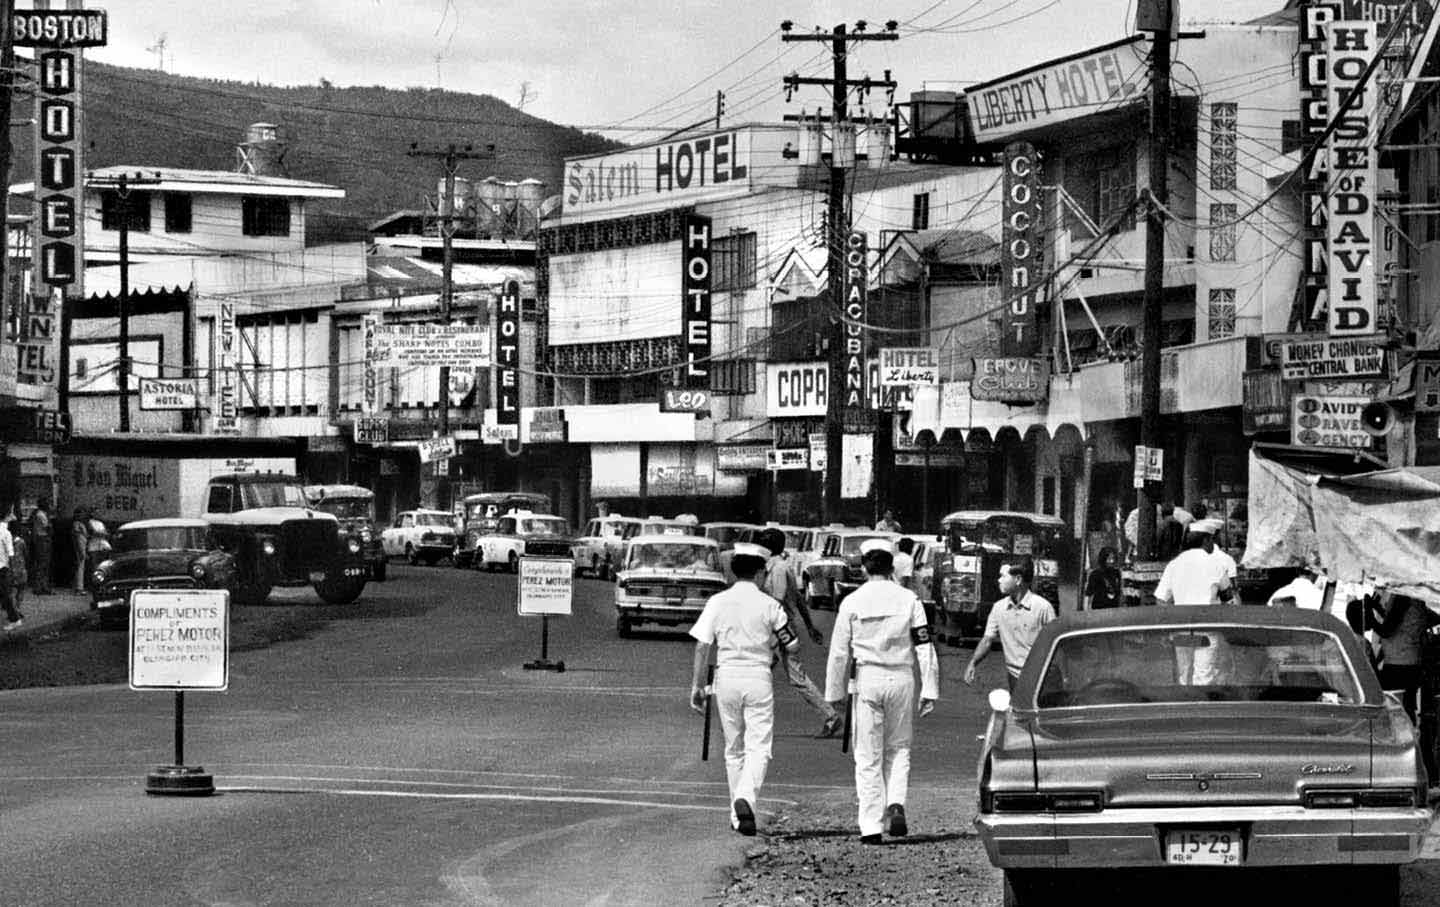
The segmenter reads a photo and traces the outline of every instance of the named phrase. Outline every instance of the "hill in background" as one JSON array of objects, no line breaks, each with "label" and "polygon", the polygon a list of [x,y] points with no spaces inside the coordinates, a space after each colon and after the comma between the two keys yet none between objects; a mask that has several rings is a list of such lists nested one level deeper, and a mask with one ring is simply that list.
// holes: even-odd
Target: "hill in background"
[{"label": "hill in background", "polygon": [[[196,78],[86,61],[84,99],[87,169],[118,164],[236,170],[236,148],[253,122],[277,123],[290,143],[284,160],[291,178],[326,182],[347,190],[344,200],[317,200],[311,203],[312,239],[359,238],[369,222],[397,210],[421,208],[424,196],[434,197],[443,172],[438,160],[408,157],[412,142],[426,148],[473,144],[478,152],[493,143],[494,160],[462,162],[456,174],[476,181],[490,175],[511,181],[534,177],[547,183],[547,193],[559,193],[563,157],[620,148],[616,142],[528,115],[492,96],[416,88],[306,86],[283,87]],[[33,129],[12,129],[15,148],[12,182],[29,180],[33,169]],[[28,118],[28,101],[18,101],[12,119]]]}]

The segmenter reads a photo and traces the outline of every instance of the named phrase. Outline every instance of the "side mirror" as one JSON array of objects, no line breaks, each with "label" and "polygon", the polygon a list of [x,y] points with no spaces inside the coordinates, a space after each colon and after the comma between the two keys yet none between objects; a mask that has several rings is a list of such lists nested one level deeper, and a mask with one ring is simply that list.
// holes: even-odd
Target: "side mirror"
[{"label": "side mirror", "polygon": [[994,689],[988,695],[988,702],[992,711],[999,712],[1005,712],[1009,710],[1011,703],[1011,695],[1009,691],[1005,689]]}]

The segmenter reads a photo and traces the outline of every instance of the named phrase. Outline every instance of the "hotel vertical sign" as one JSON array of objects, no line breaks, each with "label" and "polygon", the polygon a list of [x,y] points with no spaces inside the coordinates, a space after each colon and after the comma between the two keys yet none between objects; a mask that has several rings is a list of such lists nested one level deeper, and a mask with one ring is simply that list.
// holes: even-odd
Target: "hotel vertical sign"
[{"label": "hotel vertical sign", "polygon": [[868,240],[865,232],[853,231],[847,235],[844,260],[845,270],[843,281],[845,323],[843,357],[843,395],[841,401],[843,409],[857,412],[865,409],[868,399],[866,387],[867,359],[863,326],[868,312]]},{"label": "hotel vertical sign", "polygon": [[[1377,51],[1377,29],[1374,22],[1336,21],[1329,24],[1326,54],[1327,108],[1339,121],[1329,140],[1327,238],[1329,250],[1328,295],[1328,333],[1332,336],[1366,335],[1375,332],[1377,323],[1374,256],[1375,212],[1377,194],[1376,115],[1378,90],[1362,81]],[[1341,106],[1352,93],[1356,95],[1341,115]]]},{"label": "hotel vertical sign", "polygon": [[509,280],[504,283],[497,312],[496,349],[495,360],[497,371],[496,421],[499,426],[514,426],[513,430],[507,429],[502,434],[512,440],[519,440],[520,409],[519,364],[520,298],[520,284],[514,280]]},{"label": "hotel vertical sign", "polygon": [[34,10],[14,12],[9,24],[15,46],[35,48],[36,77],[34,163],[36,216],[33,223],[34,279],[27,302],[23,303],[18,336],[18,384],[45,389],[53,389],[58,379],[58,347],[61,306],[66,298],[83,298],[83,198],[82,59],[80,48],[107,44],[107,19],[104,10]]},{"label": "hotel vertical sign", "polygon": [[710,386],[710,374],[712,298],[711,254],[712,226],[709,217],[686,215],[681,224],[683,275],[682,341],[685,352],[685,368],[682,383],[683,388],[708,390]]},{"label": "hotel vertical sign", "polygon": [[1006,146],[1004,154],[1001,261],[1002,289],[1006,303],[1001,338],[1002,356],[1025,358],[1036,355],[1040,349],[1035,309],[1037,280],[1040,260],[1041,212],[1037,182],[1035,149],[1029,143],[1017,142]]}]

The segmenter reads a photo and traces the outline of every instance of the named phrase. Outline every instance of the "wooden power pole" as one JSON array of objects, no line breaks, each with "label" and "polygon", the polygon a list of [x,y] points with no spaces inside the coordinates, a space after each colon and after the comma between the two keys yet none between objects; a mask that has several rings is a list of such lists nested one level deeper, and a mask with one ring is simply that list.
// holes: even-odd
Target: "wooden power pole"
[{"label": "wooden power pole", "polygon": [[119,274],[119,289],[117,305],[118,326],[117,385],[119,400],[119,431],[128,432],[131,428],[129,392],[132,371],[129,348],[129,235],[132,211],[132,193],[136,186],[156,185],[161,181],[157,178],[121,173],[115,178],[91,181],[92,187],[113,189],[117,198]]}]

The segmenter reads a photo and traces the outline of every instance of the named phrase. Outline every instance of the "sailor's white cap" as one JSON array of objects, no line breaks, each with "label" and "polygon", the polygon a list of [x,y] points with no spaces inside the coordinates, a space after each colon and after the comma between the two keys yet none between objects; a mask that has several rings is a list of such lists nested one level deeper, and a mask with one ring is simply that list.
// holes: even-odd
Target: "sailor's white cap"
[{"label": "sailor's white cap", "polygon": [[759,558],[763,560],[768,560],[771,556],[771,552],[766,548],[760,545],[752,543],[739,542],[734,545],[733,550],[733,556],[746,556]]},{"label": "sailor's white cap", "polygon": [[874,551],[881,551],[893,555],[894,551],[893,544],[889,539],[881,538],[872,538],[861,543],[860,549],[861,555]]}]

